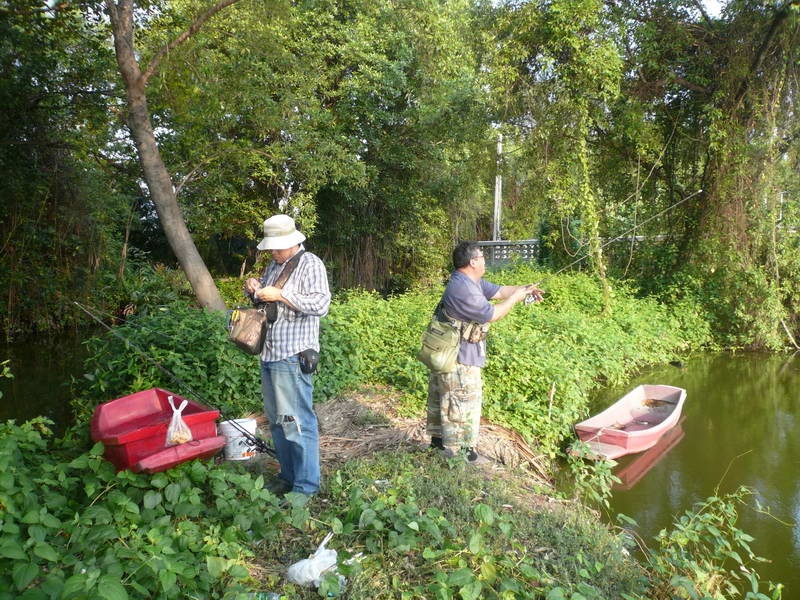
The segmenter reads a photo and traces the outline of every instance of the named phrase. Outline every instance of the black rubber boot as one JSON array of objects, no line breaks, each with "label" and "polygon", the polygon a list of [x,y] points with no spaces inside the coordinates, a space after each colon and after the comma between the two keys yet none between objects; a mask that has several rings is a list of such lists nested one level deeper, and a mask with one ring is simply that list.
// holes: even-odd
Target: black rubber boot
[{"label": "black rubber boot", "polygon": [[441,437],[431,437],[430,447],[433,449],[437,449],[442,450],[444,449],[443,440]]}]

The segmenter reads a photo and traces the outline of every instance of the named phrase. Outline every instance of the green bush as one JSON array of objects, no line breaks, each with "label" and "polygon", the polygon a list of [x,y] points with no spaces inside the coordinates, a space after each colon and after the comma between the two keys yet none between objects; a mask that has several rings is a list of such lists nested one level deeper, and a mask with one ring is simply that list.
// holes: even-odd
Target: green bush
[{"label": "green bush", "polygon": [[472,468],[459,461],[444,461],[436,453],[379,453],[368,459],[349,463],[332,477],[327,489],[330,506],[319,518],[331,524],[336,548],[347,548],[346,556],[364,552],[360,569],[353,571],[347,590],[349,599],[418,598],[595,598],[621,598],[643,592],[647,585],[642,568],[626,556],[620,538],[598,523],[594,516],[577,508],[549,510],[532,504],[530,494],[505,480],[476,477]]},{"label": "green bush", "polygon": [[[0,423],[0,599],[98,598],[110,600],[133,598],[232,598],[256,586],[251,574],[253,540],[274,540],[293,515],[279,509],[276,497],[263,489],[263,480],[226,465],[215,466],[196,461],[153,475],[137,475],[125,470],[117,474],[111,464],[102,458],[102,444],[77,455],[74,447],[61,446],[50,438],[46,420],[37,419],[21,426]],[[302,514],[295,525],[303,523]]]},{"label": "green bush", "polygon": [[97,403],[153,387],[161,387],[220,409],[227,416],[234,418],[261,410],[260,376],[257,357],[244,354],[227,340],[226,322],[223,314],[177,305],[160,307],[145,314],[135,315],[108,334],[88,340],[89,356],[86,362],[86,384],[81,395],[74,403],[78,424],[86,422]]},{"label": "green bush", "polygon": [[[769,582],[763,585],[753,565],[766,560],[755,555],[748,544],[754,539],[736,526],[738,517],[737,506],[743,506],[751,492],[746,488],[741,487],[733,493],[709,497],[676,519],[671,530],[663,530],[657,535],[658,548],[648,551],[648,561],[656,576],[653,591],[657,598],[698,598],[720,600],[731,598],[744,598],[748,600],[779,600],[782,596],[782,585]],[[762,586],[768,589],[762,592]]]}]

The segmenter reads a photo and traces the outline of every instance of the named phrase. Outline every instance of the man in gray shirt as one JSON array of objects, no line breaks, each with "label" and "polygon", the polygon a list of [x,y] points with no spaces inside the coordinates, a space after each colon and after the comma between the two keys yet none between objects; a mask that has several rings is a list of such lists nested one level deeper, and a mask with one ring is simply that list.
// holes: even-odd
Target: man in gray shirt
[{"label": "man in gray shirt", "polygon": [[[486,334],[489,324],[505,317],[515,305],[529,296],[535,301],[541,301],[543,292],[534,285],[501,286],[482,279],[486,269],[484,255],[476,242],[462,242],[453,250],[453,264],[455,268],[447,285],[438,308],[439,318],[459,322],[462,334],[455,371],[448,373],[430,373],[429,380],[427,415],[427,431],[431,438],[431,446],[443,450],[451,456],[462,448],[469,463],[480,463],[482,458],[476,453],[482,404],[482,382],[481,369],[486,363]],[[489,300],[500,300],[495,305]]]}]

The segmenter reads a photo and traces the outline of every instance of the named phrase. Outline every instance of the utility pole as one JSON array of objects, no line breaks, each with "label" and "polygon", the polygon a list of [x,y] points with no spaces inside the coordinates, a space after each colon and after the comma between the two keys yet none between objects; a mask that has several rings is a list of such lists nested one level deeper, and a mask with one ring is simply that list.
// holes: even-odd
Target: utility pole
[{"label": "utility pole", "polygon": [[502,176],[501,172],[502,164],[502,134],[498,134],[496,172],[494,199],[493,234],[492,241],[499,241],[501,238],[501,214],[502,192]]}]

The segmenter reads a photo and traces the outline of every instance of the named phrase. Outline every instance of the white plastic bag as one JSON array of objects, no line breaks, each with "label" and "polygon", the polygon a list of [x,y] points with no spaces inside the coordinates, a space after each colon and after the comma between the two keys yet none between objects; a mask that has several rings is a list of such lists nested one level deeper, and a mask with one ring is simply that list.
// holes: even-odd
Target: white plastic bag
[{"label": "white plastic bag", "polygon": [[324,574],[337,566],[337,551],[325,548],[325,546],[332,537],[334,533],[329,533],[317,549],[309,558],[300,560],[289,567],[287,573],[287,579],[292,583],[308,587],[312,585],[317,588],[320,585]]},{"label": "white plastic bag", "polygon": [[178,408],[175,407],[172,395],[169,395],[168,401],[173,411],[173,415],[167,433],[165,446],[170,446],[182,444],[192,440],[192,434],[190,429],[182,418],[181,413],[188,403],[185,399]]}]

